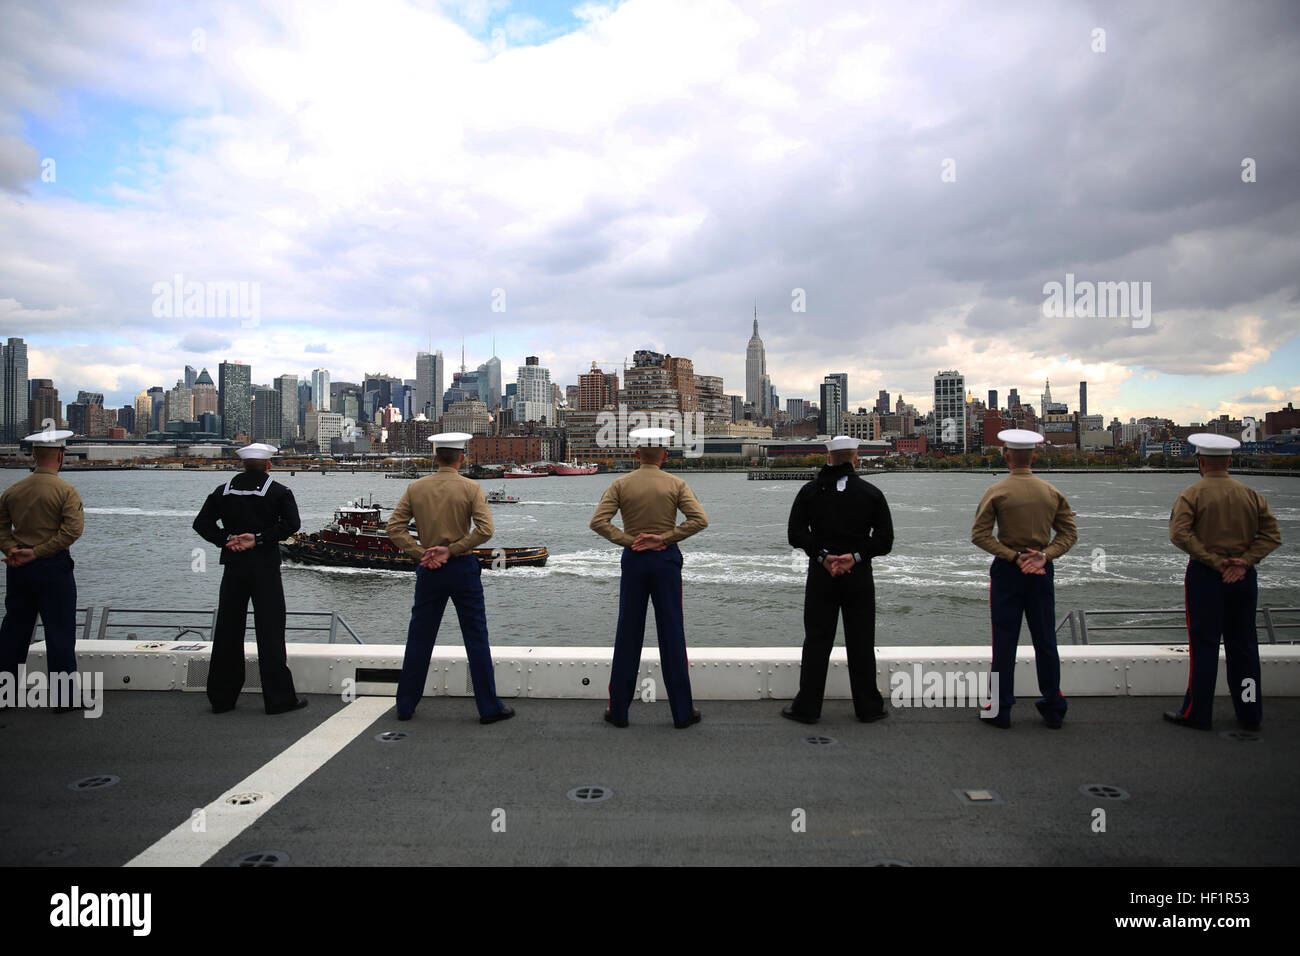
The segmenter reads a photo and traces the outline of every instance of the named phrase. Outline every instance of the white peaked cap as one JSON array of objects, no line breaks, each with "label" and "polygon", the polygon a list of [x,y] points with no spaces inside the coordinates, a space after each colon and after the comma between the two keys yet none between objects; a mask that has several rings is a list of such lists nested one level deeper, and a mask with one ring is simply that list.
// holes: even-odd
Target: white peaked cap
[{"label": "white peaked cap", "polygon": [[860,443],[858,439],[841,435],[832,438],[826,442],[827,451],[850,450],[855,450],[859,448]]},{"label": "white peaked cap", "polygon": [[635,447],[653,447],[674,437],[675,433],[672,429],[657,427],[648,427],[631,430],[628,434],[629,439]]},{"label": "white peaked cap", "polygon": [[236,450],[236,454],[242,459],[262,459],[269,460],[279,450],[272,445],[261,443],[253,443]]},{"label": "white peaked cap", "polygon": [[64,447],[66,440],[74,435],[71,430],[46,430],[25,437],[22,441],[31,443],[33,447]]},{"label": "white peaked cap", "polygon": [[437,448],[449,448],[464,451],[469,440],[473,438],[473,434],[460,432],[447,432],[429,436],[428,440]]},{"label": "white peaked cap", "polygon": [[1209,457],[1231,456],[1232,452],[1240,447],[1241,443],[1236,439],[1226,436],[1210,433],[1197,433],[1189,436],[1187,440],[1197,448],[1198,455]]},{"label": "white peaked cap", "polygon": [[1044,436],[1038,432],[1022,429],[1011,429],[998,432],[997,436],[1009,450],[1033,450],[1037,445],[1045,442]]}]

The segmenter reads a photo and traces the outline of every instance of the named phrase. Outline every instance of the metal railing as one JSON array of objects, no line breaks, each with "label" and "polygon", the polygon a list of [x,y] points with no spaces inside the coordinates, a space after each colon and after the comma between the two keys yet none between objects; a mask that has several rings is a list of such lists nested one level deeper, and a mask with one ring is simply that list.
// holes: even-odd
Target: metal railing
[{"label": "metal railing", "polygon": [[[94,607],[76,608],[77,617],[84,615],[84,619],[76,625],[80,633],[78,639],[82,641],[90,639]],[[43,640],[43,622],[39,620],[33,628],[32,636],[29,643],[33,643]],[[38,631],[42,636],[37,638]]]},{"label": "metal railing", "polygon": [[[1078,644],[1122,642],[1090,641],[1090,635],[1104,631],[1178,631],[1186,635],[1185,608],[1167,608],[1162,609],[1135,609],[1129,610],[1089,609],[1073,610],[1057,624],[1056,633],[1057,637],[1068,624],[1072,644]],[[1300,621],[1288,622],[1275,620],[1274,615],[1300,612],[1300,607],[1275,607],[1266,605],[1257,609],[1257,617],[1263,616],[1262,624],[1268,644],[1287,643],[1296,643],[1300,638],[1294,637],[1279,639],[1277,631],[1300,628]],[[1140,624],[1136,623],[1106,624],[1093,624],[1089,622],[1089,616],[1153,616],[1179,616],[1183,620],[1176,624]],[[1130,641],[1121,643],[1153,643],[1158,641]]]},{"label": "metal railing", "polygon": [[[177,630],[175,638],[179,639],[190,633],[200,640],[211,640],[216,627],[217,609],[203,610],[137,608],[116,608],[105,606],[101,611],[97,639],[106,639],[109,627],[170,628]],[[311,633],[328,632],[328,644],[337,643],[340,627],[357,644],[364,643],[345,620],[336,611],[287,611],[286,640],[291,632],[304,632]],[[122,620],[122,615],[150,615],[167,614],[173,619],[165,624],[151,622]],[[326,619],[322,624],[293,624],[293,618]],[[204,618],[202,622],[187,623],[174,621],[177,615]],[[119,620],[113,621],[113,615],[118,615]],[[250,609],[247,616],[252,617],[253,613]]]},{"label": "metal railing", "polygon": [[[106,606],[100,609],[98,626],[93,635],[93,639],[104,640],[110,638],[109,628],[121,629],[128,628],[156,631],[170,631],[170,634],[156,635],[154,639],[179,640],[189,636],[196,640],[210,642],[215,629],[217,609],[121,608]],[[286,640],[293,632],[305,632],[309,634],[328,632],[328,643],[333,644],[345,635],[357,644],[364,644],[345,619],[335,611],[287,611]],[[84,621],[78,624],[80,641],[92,640],[92,624],[95,608],[77,608],[78,615],[85,614]],[[126,615],[166,615],[166,622],[146,617],[124,619]],[[32,643],[43,641],[43,631],[39,637],[34,629]],[[134,639],[139,635],[130,630],[124,639]],[[308,623],[294,624],[295,619],[311,619]],[[248,616],[254,615],[250,609]]]}]

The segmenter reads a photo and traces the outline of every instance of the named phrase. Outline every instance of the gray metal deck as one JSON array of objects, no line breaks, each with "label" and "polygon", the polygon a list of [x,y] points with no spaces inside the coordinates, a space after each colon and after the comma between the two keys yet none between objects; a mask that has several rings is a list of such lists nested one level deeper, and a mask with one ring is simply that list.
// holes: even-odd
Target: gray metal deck
[{"label": "gray metal deck", "polygon": [[[1008,733],[980,726],[970,710],[895,710],[889,720],[865,726],[852,720],[848,701],[828,701],[822,723],[810,728],[779,718],[780,702],[703,702],[704,723],[681,732],[671,727],[666,703],[634,705],[630,729],[605,725],[599,701],[518,700],[514,720],[480,727],[469,699],[425,698],[412,722],[398,722],[390,709],[207,862],[224,866],[251,850],[282,850],[295,866],[450,864],[470,865],[711,864],[858,865],[885,858],[920,865],[1295,865],[1300,862],[1300,699],[1267,699],[1261,739],[1240,743],[1220,735],[1235,728],[1227,700],[1216,703],[1217,731],[1203,734],[1165,724],[1159,714],[1177,702],[1157,698],[1075,698],[1064,730],[1050,732],[1023,701]],[[123,865],[345,706],[337,697],[315,695],[305,711],[267,718],[257,696],[244,695],[232,714],[212,716],[201,693],[114,692],[99,720],[29,709],[0,712],[0,864]],[[612,788],[612,798],[584,805],[567,798],[568,791],[587,784]],[[92,774],[117,774],[120,784],[76,793],[67,784]],[[1102,799],[1079,792],[1084,784],[1105,784],[1128,791],[1128,800]],[[965,806],[954,790],[991,789],[1001,802]],[[1095,807],[1107,810],[1106,833],[1092,832]],[[380,743],[374,735],[389,730],[410,734],[398,743]],[[806,810],[806,833],[792,831],[794,809]],[[496,809],[505,810],[505,833],[492,831]],[[810,733],[835,738],[834,744],[806,744]]]}]

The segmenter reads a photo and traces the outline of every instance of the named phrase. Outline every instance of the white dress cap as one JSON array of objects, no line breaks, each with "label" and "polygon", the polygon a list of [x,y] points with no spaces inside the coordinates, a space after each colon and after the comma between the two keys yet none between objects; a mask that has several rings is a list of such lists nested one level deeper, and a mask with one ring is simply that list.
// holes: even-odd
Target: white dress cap
[{"label": "white dress cap", "polygon": [[447,432],[429,436],[428,440],[437,448],[449,448],[464,451],[469,440],[473,438],[473,434],[460,432]]},{"label": "white dress cap", "polygon": [[1189,436],[1187,440],[1196,447],[1199,456],[1214,457],[1229,456],[1242,445],[1238,440],[1227,436],[1209,433],[1197,433]]},{"label": "white dress cap", "polygon": [[997,437],[1009,450],[1032,450],[1039,444],[1044,443],[1045,439],[1040,433],[1023,429],[1011,429],[998,432]]},{"label": "white dress cap", "polygon": [[25,437],[22,441],[31,443],[33,447],[64,447],[66,440],[74,435],[71,430],[45,430]]},{"label": "white dress cap", "polygon": [[675,433],[672,429],[657,427],[648,427],[631,430],[628,434],[629,439],[634,447],[654,447],[674,437]]},{"label": "white dress cap", "polygon": [[855,450],[859,448],[860,443],[858,439],[841,435],[832,438],[826,442],[827,451],[850,450]]},{"label": "white dress cap", "polygon": [[236,450],[236,454],[242,459],[262,459],[269,460],[279,450],[272,445],[261,443],[254,443],[242,447]]}]

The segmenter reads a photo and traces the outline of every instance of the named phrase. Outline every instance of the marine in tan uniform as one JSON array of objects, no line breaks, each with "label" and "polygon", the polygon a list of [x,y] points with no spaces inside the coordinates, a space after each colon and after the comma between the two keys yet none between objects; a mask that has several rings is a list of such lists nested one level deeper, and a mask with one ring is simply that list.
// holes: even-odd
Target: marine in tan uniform
[{"label": "marine in tan uniform", "polygon": [[[22,439],[31,443],[36,466],[33,473],[0,493],[0,549],[4,551],[6,568],[5,616],[0,627],[0,673],[8,673],[16,682],[19,665],[25,665],[38,614],[44,626],[49,676],[76,674],[75,649],[76,586],[73,560],[68,549],[81,536],[84,526],[83,504],[77,489],[57,475],[64,461],[64,446],[72,431],[50,429]],[[74,709],[74,700],[54,700],[56,713]],[[50,679],[51,692],[74,689],[69,682]]]},{"label": "marine in tan uniform", "polygon": [[1044,441],[1042,434],[1013,428],[997,434],[1005,446],[1010,475],[988,489],[979,506],[972,529],[971,542],[995,556],[990,568],[990,607],[992,631],[992,671],[998,679],[998,706],[980,713],[988,725],[1005,729],[1010,727],[1010,712],[1014,702],[1014,670],[1022,616],[1027,620],[1034,648],[1040,698],[1035,705],[1049,728],[1060,729],[1068,706],[1060,690],[1060,666],[1055,637],[1054,584],[1054,560],[1076,544],[1077,533],[1068,501],[1056,488],[1031,473],[1035,445]]},{"label": "marine in tan uniform", "polygon": [[1255,566],[1282,543],[1278,525],[1265,499],[1253,489],[1229,476],[1230,455],[1241,443],[1226,436],[1203,433],[1191,435],[1188,441],[1197,447],[1201,479],[1181,493],[1170,515],[1170,538],[1173,544],[1190,555],[1185,575],[1185,603],[1189,644],[1190,671],[1188,686],[1181,709],[1163,714],[1166,720],[1195,729],[1210,730],[1218,665],[1220,637],[1224,647],[1228,682],[1237,720],[1244,729],[1257,730],[1262,721],[1261,675],[1256,628],[1257,580]]},{"label": "marine in tan uniform", "polygon": [[[399,720],[410,720],[423,693],[433,648],[448,600],[453,601],[460,624],[481,723],[490,724],[515,715],[497,696],[487,628],[480,567],[472,549],[489,540],[494,532],[491,513],[480,484],[458,474],[465,457],[465,444],[472,436],[467,433],[444,433],[431,436],[439,471],[410,483],[390,516],[385,531],[397,547],[418,561],[415,595],[402,669],[396,694],[396,707]],[[414,517],[419,541],[414,540],[407,526]]]},{"label": "marine in tan uniform", "polygon": [[[621,558],[620,604],[605,719],[618,727],[626,727],[640,662],[648,600],[654,601],[661,667],[675,727],[683,729],[701,721],[700,713],[693,707],[684,632],[682,577],[683,557],[676,543],[708,527],[707,515],[685,481],[660,469],[668,453],[663,445],[675,435],[669,429],[650,428],[631,431],[628,438],[637,445],[639,469],[612,481],[589,522],[592,530],[624,549]],[[621,512],[623,529],[616,528],[611,519]],[[675,521],[679,510],[686,518],[680,525]]]}]

